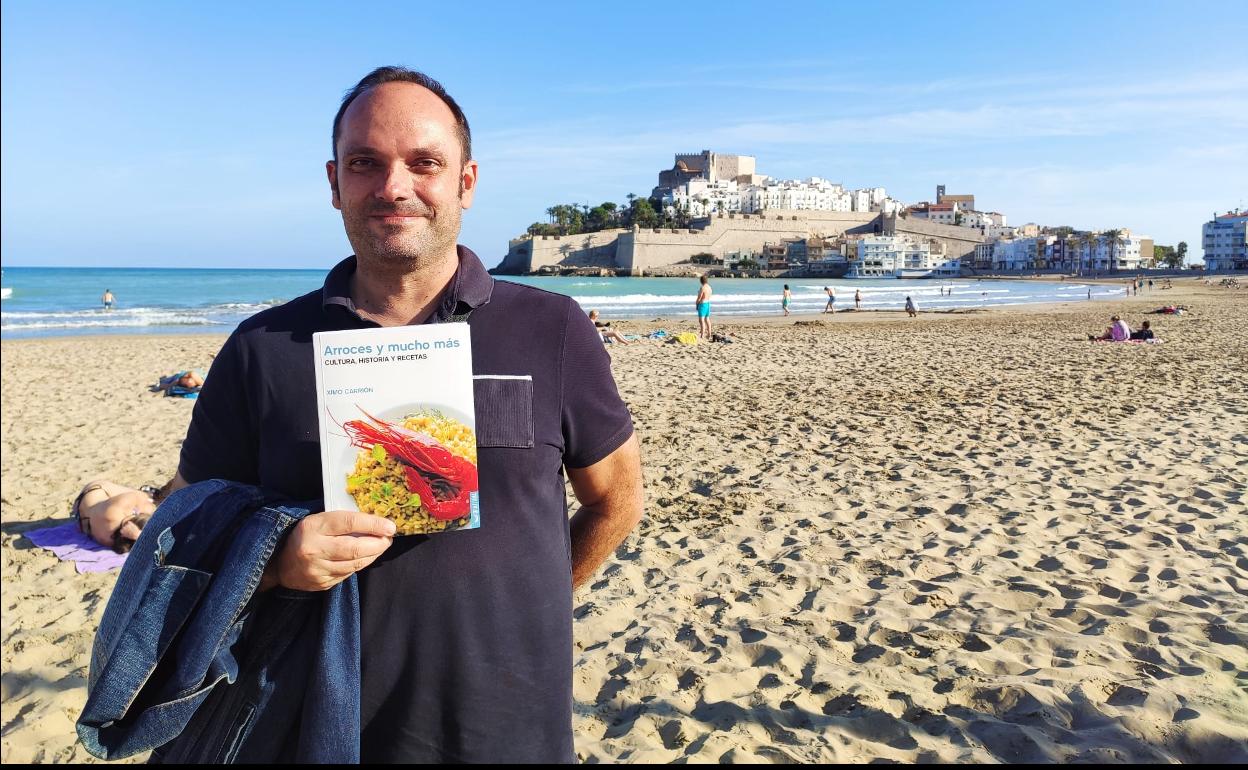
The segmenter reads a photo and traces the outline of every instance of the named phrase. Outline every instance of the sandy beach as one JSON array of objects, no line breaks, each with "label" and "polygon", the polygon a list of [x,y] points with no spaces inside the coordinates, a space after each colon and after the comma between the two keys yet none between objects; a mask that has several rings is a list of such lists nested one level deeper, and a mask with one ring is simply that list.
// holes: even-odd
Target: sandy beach
[{"label": "sandy beach", "polygon": [[[575,723],[577,755],[588,762],[865,762],[874,760],[960,762],[1248,762],[1248,293],[1180,279],[1173,290],[1111,301],[969,313],[848,313],[729,323],[734,344],[613,346],[614,371],[642,439],[648,505],[643,523],[575,600]],[[21,533],[63,522],[82,482],[100,476],[136,485],[170,478],[194,403],[147,391],[160,375],[182,368],[207,368],[223,337],[100,337],[3,342],[0,418],[3,594],[0,759],[6,762],[94,762],[75,741],[74,722],[83,704],[91,641],[116,573],[80,575]],[[1149,318],[1162,345],[1087,343],[1117,311],[1133,325]],[[625,332],[694,330],[690,319],[620,323]],[[1192,307],[1183,317],[1142,313],[1172,302]]]}]

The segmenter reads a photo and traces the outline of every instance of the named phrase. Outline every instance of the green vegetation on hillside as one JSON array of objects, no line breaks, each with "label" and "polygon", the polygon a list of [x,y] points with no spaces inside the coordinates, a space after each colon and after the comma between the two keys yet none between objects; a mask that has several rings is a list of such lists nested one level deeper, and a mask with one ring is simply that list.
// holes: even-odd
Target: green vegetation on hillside
[{"label": "green vegetation on hillside", "polygon": [[643,198],[630,193],[625,204],[619,204],[608,201],[593,207],[581,204],[558,204],[547,208],[548,222],[535,222],[528,227],[526,232],[531,235],[571,235],[596,232],[616,228],[630,228],[635,225],[644,228],[675,227],[688,227],[690,219],[687,209],[665,212],[660,199],[654,198]]}]

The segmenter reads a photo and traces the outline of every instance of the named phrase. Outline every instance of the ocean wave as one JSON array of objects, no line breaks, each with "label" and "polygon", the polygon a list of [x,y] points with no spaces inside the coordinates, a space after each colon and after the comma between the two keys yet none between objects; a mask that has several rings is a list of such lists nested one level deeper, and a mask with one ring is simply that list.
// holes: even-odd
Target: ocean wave
[{"label": "ocean wave", "polygon": [[[1084,294],[1016,294],[1004,289],[964,292],[941,296],[934,288],[930,294],[900,288],[884,293],[865,294],[860,306],[864,310],[901,310],[907,296],[911,296],[922,310],[948,310],[1063,301],[1083,298]],[[668,316],[691,316],[695,312],[690,298],[655,295],[634,295],[622,297],[579,298],[578,302],[584,310],[597,309],[609,316],[621,317]],[[712,300],[713,314],[734,316],[769,315],[781,312],[779,294],[763,295],[715,295]],[[826,296],[820,295],[795,294],[790,305],[790,311],[805,313],[821,311],[826,305]],[[837,307],[842,310],[853,307],[853,300],[840,295]],[[625,300],[617,305],[613,304],[613,300]]]},{"label": "ocean wave", "polygon": [[909,293],[930,291],[938,292],[942,287],[946,289],[952,288],[956,292],[973,292],[986,291],[990,293],[1013,293],[1013,289],[1006,287],[984,289],[982,284],[953,283],[943,282],[938,279],[899,279],[888,285],[858,285],[852,280],[831,283],[823,285],[796,285],[800,289],[805,289],[822,295],[824,286],[831,286],[836,289],[838,298],[847,295],[852,296],[855,291],[861,291],[863,295],[878,293],[902,292]]},{"label": "ocean wave", "polygon": [[256,313],[266,309],[284,304],[287,300],[279,299],[272,299],[257,303],[227,303],[211,307],[228,310],[234,312]]},{"label": "ocean wave", "polygon": [[172,316],[165,318],[122,318],[89,320],[83,319],[68,321],[36,321],[24,323],[11,323],[0,319],[0,330],[17,331],[43,329],[115,328],[132,328],[162,326],[231,326],[231,322],[200,317],[191,317]]},{"label": "ocean wave", "polygon": [[[694,301],[695,294],[691,293],[674,295],[640,294],[613,296],[572,296],[580,304],[597,302],[604,305],[675,304]],[[713,294],[712,303],[737,302],[779,302],[780,291],[763,294]],[[815,295],[794,295],[812,298]]]},{"label": "ocean wave", "polygon": [[[681,305],[693,302],[693,295],[674,295],[635,294],[616,296],[572,296],[581,306],[609,307],[633,307]],[[936,298],[940,296],[937,286],[921,289],[903,286],[894,288],[863,290],[864,304],[870,302],[888,301],[892,298],[900,298],[903,302],[905,296],[928,297]],[[778,304],[781,298],[781,292],[771,292],[764,294],[715,294],[711,299],[713,306],[767,305]],[[1013,293],[1008,289],[991,289],[979,291],[968,290],[944,295],[946,299],[969,301],[985,296],[1003,299]],[[793,302],[826,303],[826,295],[821,291],[817,293],[809,292],[792,292]],[[852,293],[838,293],[838,303],[853,302]]]},{"label": "ocean wave", "polygon": [[12,331],[44,329],[57,329],[168,326],[220,326],[235,325],[244,318],[269,306],[250,303],[232,303],[199,308],[175,308],[141,307],[106,310],[101,308],[86,310],[20,311],[0,311],[0,329]]}]

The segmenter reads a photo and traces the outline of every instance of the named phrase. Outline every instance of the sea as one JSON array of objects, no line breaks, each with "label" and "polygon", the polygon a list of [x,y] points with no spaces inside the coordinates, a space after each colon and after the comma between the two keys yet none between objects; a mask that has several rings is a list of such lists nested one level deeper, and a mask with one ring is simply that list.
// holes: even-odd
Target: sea
[{"label": "sea", "polygon": [[[0,280],[0,338],[8,339],[73,335],[227,333],[247,317],[321,287],[327,269],[68,268],[4,267]],[[836,308],[852,307],[855,290],[861,291],[863,310],[902,310],[909,295],[921,310],[983,308],[1039,303],[1089,301],[1122,294],[1121,287],[1086,284],[1077,281],[1053,282],[961,279],[956,280],[842,279],[806,279],[713,279],[713,318],[780,315],[783,285],[791,286],[793,312],[819,312],[826,305],[825,285],[836,287]],[[674,319],[694,316],[698,281],[685,278],[508,277],[504,279],[571,296],[586,310],[598,309],[605,319]],[[110,290],[116,301],[111,311],[102,308],[101,295]]]}]

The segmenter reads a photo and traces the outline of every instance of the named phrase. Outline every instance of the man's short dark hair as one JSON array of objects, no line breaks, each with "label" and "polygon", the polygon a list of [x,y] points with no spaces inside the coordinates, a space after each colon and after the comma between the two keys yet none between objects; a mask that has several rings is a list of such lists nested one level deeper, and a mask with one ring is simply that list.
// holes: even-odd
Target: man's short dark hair
[{"label": "man's short dark hair", "polygon": [[382,84],[394,82],[412,83],[428,89],[441,99],[451,111],[456,121],[456,130],[461,146],[463,164],[471,159],[471,135],[468,122],[461,108],[440,83],[423,73],[399,66],[383,66],[372,71],[362,79],[345,95],[333,122],[332,141],[333,159],[337,161],[337,143],[339,139],[342,118],[351,103],[359,96]]}]

